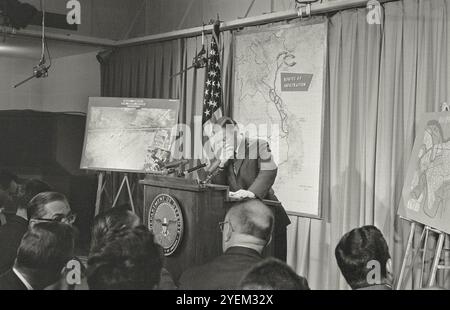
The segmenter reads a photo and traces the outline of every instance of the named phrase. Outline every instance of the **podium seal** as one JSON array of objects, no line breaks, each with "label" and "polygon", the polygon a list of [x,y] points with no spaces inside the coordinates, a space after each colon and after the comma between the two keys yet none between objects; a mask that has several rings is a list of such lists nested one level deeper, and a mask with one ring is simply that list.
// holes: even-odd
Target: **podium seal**
[{"label": "podium seal", "polygon": [[156,242],[160,244],[164,251],[164,256],[169,256],[173,254],[179,246],[183,236],[184,223],[181,209],[179,204],[172,196],[165,194],[158,194],[152,202],[149,209],[147,221],[149,230],[153,232]]}]

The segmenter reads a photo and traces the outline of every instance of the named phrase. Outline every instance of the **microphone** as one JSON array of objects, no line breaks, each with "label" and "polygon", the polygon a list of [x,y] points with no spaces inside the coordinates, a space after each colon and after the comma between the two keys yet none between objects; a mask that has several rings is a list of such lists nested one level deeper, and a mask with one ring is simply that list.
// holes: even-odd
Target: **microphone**
[{"label": "microphone", "polygon": [[202,164],[197,166],[189,169],[185,171],[187,172],[185,173],[189,173],[187,174],[194,172],[203,168],[207,166],[207,164],[205,163]]},{"label": "microphone", "polygon": [[49,66],[45,66],[45,64],[41,63],[40,64],[34,67],[33,70],[33,75],[22,81],[13,86],[15,88],[16,88],[35,78],[46,78],[48,75],[48,69],[50,68]]},{"label": "microphone", "polygon": [[193,60],[192,65],[179,72],[176,73],[170,76],[170,79],[174,78],[174,77],[182,74],[193,68],[197,68],[197,69],[206,67],[207,63],[210,58],[205,54],[207,54],[204,46],[203,46],[201,51],[195,56],[194,56]]},{"label": "microphone", "polygon": [[169,169],[178,167],[189,163],[189,160],[185,159],[184,160],[180,160],[171,162],[172,163],[167,163],[164,167],[164,168]]}]

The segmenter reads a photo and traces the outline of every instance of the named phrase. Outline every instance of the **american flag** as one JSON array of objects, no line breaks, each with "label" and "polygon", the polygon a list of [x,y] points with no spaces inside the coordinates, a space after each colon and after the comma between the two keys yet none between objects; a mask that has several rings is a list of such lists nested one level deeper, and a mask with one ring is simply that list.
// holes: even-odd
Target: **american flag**
[{"label": "american flag", "polygon": [[217,160],[213,146],[214,142],[212,141],[213,133],[213,126],[223,115],[222,87],[221,78],[221,68],[219,46],[218,48],[219,40],[220,22],[216,21],[214,25],[212,38],[208,58],[209,59],[206,71],[203,106],[202,122],[203,126],[203,159],[205,160],[209,167]]},{"label": "american flag", "polygon": [[209,56],[209,60],[206,73],[205,94],[204,92],[203,111],[202,122],[204,130],[209,125],[215,123],[218,119],[222,117],[223,113],[222,91],[221,76],[221,72],[220,55],[218,46],[219,24],[217,21],[214,26],[213,36],[210,47]]}]

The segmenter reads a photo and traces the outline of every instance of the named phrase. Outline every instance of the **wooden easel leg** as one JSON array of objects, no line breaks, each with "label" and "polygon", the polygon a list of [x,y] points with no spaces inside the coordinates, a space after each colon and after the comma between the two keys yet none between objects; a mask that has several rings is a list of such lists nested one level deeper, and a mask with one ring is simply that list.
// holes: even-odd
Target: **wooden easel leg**
[{"label": "wooden easel leg", "polygon": [[126,182],[129,198],[132,209],[132,212],[136,214],[135,208],[133,200],[132,193],[129,181],[128,176],[126,176]]},{"label": "wooden easel leg", "polygon": [[101,200],[102,193],[104,189],[103,181],[104,177],[104,172],[100,172],[98,176],[98,182],[96,198],[95,211],[95,216],[99,214],[100,210]]},{"label": "wooden easel leg", "polygon": [[132,212],[136,214],[136,212],[133,200],[131,186],[129,181],[128,174],[125,174],[124,178],[122,180],[121,184],[117,193],[114,200],[112,207],[115,207],[116,205],[121,192],[124,186],[125,185],[126,185],[129,198],[130,204],[132,208]]},{"label": "wooden easel leg", "polygon": [[403,279],[406,266],[407,260],[411,251],[415,229],[416,227],[416,223],[412,222],[411,225],[408,241],[404,256],[402,263],[400,272],[399,277],[397,281],[396,290],[400,290],[402,286]]},{"label": "wooden easel leg", "polygon": [[126,179],[127,181],[127,177],[126,174],[124,178],[123,178],[120,186],[115,197],[112,207],[115,207],[119,197],[124,185],[125,185]]},{"label": "wooden easel leg", "polygon": [[423,228],[426,230],[425,233],[425,240],[423,246],[423,252],[421,266],[421,270],[419,284],[421,289],[423,286],[423,279],[425,267],[426,254],[427,250],[427,246],[429,234],[429,230],[428,227]]},{"label": "wooden easel leg", "polygon": [[445,234],[440,232],[435,255],[428,284],[428,288],[434,286],[438,267],[440,260],[443,247],[445,239]]}]

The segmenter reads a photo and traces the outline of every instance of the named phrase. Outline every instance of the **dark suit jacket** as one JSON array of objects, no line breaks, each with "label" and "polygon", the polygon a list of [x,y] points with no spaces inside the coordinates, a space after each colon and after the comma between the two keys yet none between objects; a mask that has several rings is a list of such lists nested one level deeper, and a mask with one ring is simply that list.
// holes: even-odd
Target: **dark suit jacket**
[{"label": "dark suit jacket", "polygon": [[250,268],[263,259],[260,254],[254,250],[243,247],[231,247],[222,255],[216,258],[210,262],[202,266],[192,268],[185,271],[180,278],[180,290],[232,290],[237,289],[242,278]]},{"label": "dark suit jacket", "polygon": [[[272,188],[277,176],[277,168],[273,160],[270,148],[267,142],[263,140],[246,139],[241,142],[245,145],[240,146],[236,155],[237,159],[231,160],[225,169],[223,173],[215,182],[228,185],[231,191],[237,191],[241,189],[248,190],[254,193],[258,198],[270,200],[278,201]],[[275,218],[275,233],[280,232],[285,233],[286,226],[291,223],[283,207],[280,206],[273,209]]]},{"label": "dark suit jacket", "polygon": [[373,285],[357,289],[358,290],[391,290],[393,289],[389,286],[385,284],[381,284],[377,285]]},{"label": "dark suit jacket", "polygon": [[16,275],[13,271],[12,268],[5,273],[0,276],[0,291],[5,290],[27,290],[26,286],[22,283],[22,282]]},{"label": "dark suit jacket", "polygon": [[26,232],[28,228],[28,221],[16,215],[12,215],[14,216],[9,217],[7,223],[0,227],[0,274],[4,273],[13,267],[17,252],[22,238]]}]

